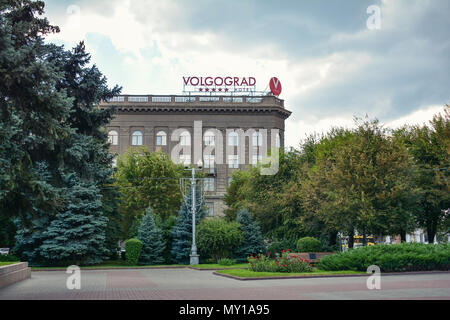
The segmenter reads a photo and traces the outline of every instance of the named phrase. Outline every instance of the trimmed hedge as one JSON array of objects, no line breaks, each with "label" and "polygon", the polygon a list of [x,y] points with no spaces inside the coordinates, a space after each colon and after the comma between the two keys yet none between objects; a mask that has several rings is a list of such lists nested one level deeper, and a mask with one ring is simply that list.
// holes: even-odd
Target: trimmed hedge
[{"label": "trimmed hedge", "polygon": [[8,255],[0,255],[0,262],[17,262],[21,260],[17,257],[11,254],[6,254]]},{"label": "trimmed hedge", "polygon": [[126,241],[125,246],[126,252],[125,254],[127,263],[131,265],[137,265],[138,263],[142,248],[143,244],[141,243],[143,242],[138,239],[133,238]]},{"label": "trimmed hedge", "polygon": [[366,271],[370,265],[376,265],[380,267],[381,271],[386,272],[420,271],[443,270],[450,270],[450,244],[445,243],[436,245],[432,244],[410,243],[403,243],[401,244],[379,244],[372,246],[363,247],[323,257],[317,265],[318,269],[330,271],[345,270]]},{"label": "trimmed hedge", "polygon": [[299,239],[297,243],[297,252],[320,252],[321,250],[321,242],[317,239],[310,237],[305,237],[300,239]]}]

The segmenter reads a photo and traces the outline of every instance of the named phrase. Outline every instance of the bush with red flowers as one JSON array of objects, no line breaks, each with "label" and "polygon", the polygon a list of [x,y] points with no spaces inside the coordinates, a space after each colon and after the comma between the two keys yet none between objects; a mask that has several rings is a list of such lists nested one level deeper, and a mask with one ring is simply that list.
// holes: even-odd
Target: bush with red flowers
[{"label": "bush with red flowers", "polygon": [[260,254],[256,256],[252,256],[248,257],[248,266],[250,271],[261,272],[280,272],[291,273],[312,272],[313,269],[308,260],[306,260],[299,258],[293,258],[289,256],[289,249],[281,251],[281,255],[277,253],[274,258],[271,258],[270,252],[266,255]]}]

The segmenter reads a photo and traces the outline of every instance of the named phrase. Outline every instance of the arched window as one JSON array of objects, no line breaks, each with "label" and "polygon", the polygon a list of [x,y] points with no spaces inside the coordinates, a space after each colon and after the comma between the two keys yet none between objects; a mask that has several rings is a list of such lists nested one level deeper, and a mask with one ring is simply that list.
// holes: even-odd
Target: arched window
[{"label": "arched window", "polygon": [[215,135],[213,131],[206,131],[204,135],[204,138],[205,146],[214,146],[215,144]]},{"label": "arched window", "polygon": [[280,136],[277,132],[276,137],[276,147],[279,148],[280,148],[281,144]]},{"label": "arched window", "polygon": [[238,134],[235,132],[230,132],[228,136],[228,145],[231,146],[238,146]]},{"label": "arched window", "polygon": [[108,142],[112,145],[118,145],[118,132],[114,130],[112,130],[108,132]]},{"label": "arched window", "polygon": [[186,130],[187,131],[183,131],[180,135],[180,145],[183,146],[190,146],[191,144],[190,137],[191,139],[190,133]]},{"label": "arched window", "polygon": [[132,145],[137,146],[139,146],[143,144],[143,135],[141,131],[134,131],[132,135]]},{"label": "arched window", "polygon": [[257,147],[262,146],[262,142],[263,138],[261,133],[259,132],[254,132],[252,136],[252,143],[254,147]]},{"label": "arched window", "polygon": [[159,131],[156,136],[156,145],[161,146],[165,146],[167,143],[167,134],[163,131]]}]

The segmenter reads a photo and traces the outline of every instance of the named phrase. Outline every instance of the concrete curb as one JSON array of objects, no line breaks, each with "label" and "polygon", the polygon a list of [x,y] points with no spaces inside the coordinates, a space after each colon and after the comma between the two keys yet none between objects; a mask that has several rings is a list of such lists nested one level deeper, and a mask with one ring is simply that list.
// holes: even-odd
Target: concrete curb
[{"label": "concrete curb", "polygon": [[24,280],[31,277],[31,268],[29,268],[27,262],[20,262],[22,263],[17,263],[0,267],[0,289],[14,283]]},{"label": "concrete curb", "polygon": [[[358,274],[342,274],[328,275],[294,276],[288,276],[254,277],[241,277],[213,272],[214,275],[220,276],[237,280],[241,281],[262,280],[269,280],[292,279],[300,279],[323,278],[327,278],[348,277],[361,277],[370,276],[371,274],[364,273]],[[431,274],[445,274],[450,273],[450,271],[424,271],[420,272],[408,272],[386,273],[381,273],[381,276],[410,275]]]}]

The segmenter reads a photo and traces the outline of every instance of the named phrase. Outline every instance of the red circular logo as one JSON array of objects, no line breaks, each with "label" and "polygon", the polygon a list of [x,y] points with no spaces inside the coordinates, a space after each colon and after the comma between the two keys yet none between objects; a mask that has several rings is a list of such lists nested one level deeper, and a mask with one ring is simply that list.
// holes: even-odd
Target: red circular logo
[{"label": "red circular logo", "polygon": [[270,85],[269,83],[270,89],[272,93],[273,94],[277,96],[281,94],[282,88],[281,83],[278,78],[274,77],[273,76],[270,80]]}]

